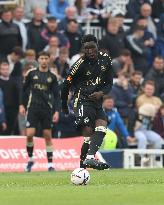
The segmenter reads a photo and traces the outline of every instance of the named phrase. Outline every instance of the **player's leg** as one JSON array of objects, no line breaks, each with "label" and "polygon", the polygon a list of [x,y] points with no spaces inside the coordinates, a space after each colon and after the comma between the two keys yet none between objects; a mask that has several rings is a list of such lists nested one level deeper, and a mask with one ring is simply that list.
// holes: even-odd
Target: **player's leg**
[{"label": "player's leg", "polygon": [[53,162],[53,148],[52,137],[52,133],[51,129],[44,129],[43,131],[43,135],[45,140],[46,148],[47,155],[48,167],[48,171],[54,171]]},{"label": "player's leg", "polygon": [[43,136],[45,140],[46,150],[47,154],[48,170],[49,171],[54,171],[53,162],[53,150],[52,133],[52,128],[51,130],[52,122],[52,114],[51,110],[42,110],[40,114],[41,124],[43,131]]},{"label": "player's leg", "polygon": [[92,128],[90,127],[84,127],[82,131],[82,135],[84,136],[84,141],[81,148],[80,162],[80,166],[81,168],[85,168],[86,167],[83,163],[86,158],[88,151],[90,142],[90,138],[93,133]]},{"label": "player's leg", "polygon": [[31,172],[32,166],[34,165],[33,158],[33,152],[34,148],[33,137],[34,136],[36,132],[37,120],[37,115],[33,109],[29,109],[27,113],[26,131],[26,137],[27,135],[26,142],[26,149],[28,154],[29,160],[25,169],[25,171],[30,172]]},{"label": "player's leg", "polygon": [[91,105],[87,103],[88,104],[84,103],[86,104],[79,104],[77,108],[75,111],[76,121],[75,121],[77,129],[79,130],[84,137],[84,142],[81,148],[80,162],[80,166],[81,168],[85,168],[85,165],[83,165],[83,161],[84,161],[88,152],[89,146],[89,139],[90,137],[93,133],[93,128],[92,122],[95,121],[95,117],[96,117],[95,111]]},{"label": "player's leg", "polygon": [[84,160],[84,165],[87,165],[85,166],[90,167],[101,170],[110,168],[109,167],[109,165],[107,164],[94,159],[96,153],[100,147],[103,141],[103,139],[106,133],[107,122],[107,118],[105,113],[100,105],[99,105],[95,107],[96,117],[94,127],[95,127],[94,132],[90,140],[90,143],[88,152],[85,162]]},{"label": "player's leg", "polygon": [[26,148],[29,159],[27,165],[25,169],[26,172],[31,172],[32,166],[34,165],[33,158],[33,153],[34,147],[33,138],[34,134],[35,136],[36,130],[35,128],[27,128],[26,131],[27,138],[26,139]]},{"label": "player's leg", "polygon": [[87,156],[85,162],[84,160],[84,165],[86,165],[86,167],[89,167],[100,170],[108,169],[110,166],[107,164],[103,162],[99,162],[99,161],[94,159],[96,153],[100,147],[103,141],[103,139],[106,133],[106,129],[107,123],[105,120],[99,119],[97,121],[96,119],[95,130],[95,131],[93,135],[90,140],[90,143]]},{"label": "player's leg", "polygon": [[100,147],[103,141],[103,139],[106,133],[106,130],[107,122],[101,119],[97,119],[99,120],[96,120],[95,127],[94,135],[91,138],[91,140],[87,156],[87,158],[93,158],[93,154],[94,156]]}]

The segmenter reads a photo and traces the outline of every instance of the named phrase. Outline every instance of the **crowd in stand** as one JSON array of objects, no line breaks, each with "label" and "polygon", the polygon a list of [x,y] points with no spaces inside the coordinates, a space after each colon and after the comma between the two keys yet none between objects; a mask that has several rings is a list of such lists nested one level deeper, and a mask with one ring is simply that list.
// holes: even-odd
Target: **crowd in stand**
[{"label": "crowd in stand", "polygon": [[[71,66],[83,53],[81,49],[81,38],[85,34],[84,25],[87,22],[98,21],[105,33],[99,41],[99,47],[110,55],[113,61],[114,79],[114,83],[109,95],[104,97],[104,101],[103,105],[109,120],[108,128],[116,132],[120,142],[120,147],[125,146],[126,142],[136,142],[139,148],[146,148],[148,144],[152,144],[156,148],[161,148],[164,137],[164,0],[130,0],[126,7],[126,13],[119,9],[110,7],[109,0],[40,0],[24,0],[24,7],[20,6],[11,9],[5,6],[0,10],[0,118],[0,135],[11,135],[16,134],[25,135],[25,127],[26,121],[19,113],[19,87],[23,77],[28,70],[37,66],[37,53],[44,50],[49,52],[50,56],[50,67],[56,75],[61,88],[64,80]],[[66,117],[61,112],[59,122],[54,125],[54,137],[66,137],[78,135],[73,123],[74,119],[72,104],[72,97],[73,93],[70,93],[69,100],[70,115]],[[125,18],[131,18],[133,23],[127,27],[124,23]]]}]

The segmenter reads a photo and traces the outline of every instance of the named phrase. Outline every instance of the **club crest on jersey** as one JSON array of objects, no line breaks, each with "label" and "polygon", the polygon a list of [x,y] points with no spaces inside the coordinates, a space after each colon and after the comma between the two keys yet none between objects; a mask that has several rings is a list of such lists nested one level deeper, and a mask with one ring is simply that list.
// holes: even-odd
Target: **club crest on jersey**
[{"label": "club crest on jersey", "polygon": [[72,77],[69,75],[67,78],[67,79],[69,82],[72,81]]},{"label": "club crest on jersey", "polygon": [[92,74],[91,73],[90,71],[89,71],[88,70],[86,74],[87,76]]},{"label": "club crest on jersey", "polygon": [[47,80],[48,83],[51,83],[52,82],[52,78],[50,77],[48,77]]},{"label": "club crest on jersey", "polygon": [[33,78],[34,80],[38,80],[39,79],[37,75],[36,74]]},{"label": "club crest on jersey", "polygon": [[86,125],[89,121],[89,118],[87,116],[84,120],[84,122]]},{"label": "club crest on jersey", "polygon": [[103,64],[101,67],[101,71],[105,71],[106,69],[106,68]]}]

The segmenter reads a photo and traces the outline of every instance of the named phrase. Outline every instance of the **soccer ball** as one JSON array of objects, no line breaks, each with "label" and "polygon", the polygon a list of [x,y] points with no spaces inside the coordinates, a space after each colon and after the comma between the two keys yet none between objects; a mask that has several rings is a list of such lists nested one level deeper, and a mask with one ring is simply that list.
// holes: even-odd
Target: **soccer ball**
[{"label": "soccer ball", "polygon": [[86,169],[82,168],[76,168],[71,174],[71,182],[76,185],[87,185],[90,180],[90,175],[88,171]]}]

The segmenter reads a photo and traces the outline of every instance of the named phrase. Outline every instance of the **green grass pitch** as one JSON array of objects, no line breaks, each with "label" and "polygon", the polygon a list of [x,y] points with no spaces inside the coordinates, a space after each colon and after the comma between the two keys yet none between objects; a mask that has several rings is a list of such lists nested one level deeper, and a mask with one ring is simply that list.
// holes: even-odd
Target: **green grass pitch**
[{"label": "green grass pitch", "polygon": [[70,183],[70,172],[58,172],[50,173],[46,172],[20,173],[0,173],[0,205],[164,205],[164,169],[144,170],[120,170],[115,169],[108,171],[89,171],[91,176],[91,180],[87,186],[76,186]]}]

